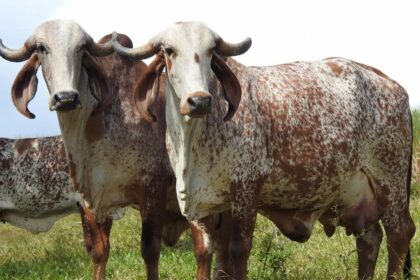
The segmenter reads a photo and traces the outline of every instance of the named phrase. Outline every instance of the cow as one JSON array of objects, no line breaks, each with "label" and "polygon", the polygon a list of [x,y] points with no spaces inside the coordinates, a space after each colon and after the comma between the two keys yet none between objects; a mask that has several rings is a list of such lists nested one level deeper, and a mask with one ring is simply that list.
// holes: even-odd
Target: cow
[{"label": "cow", "polygon": [[[400,85],[375,68],[343,58],[332,58],[311,62],[300,62],[264,67],[247,67],[229,57],[246,52],[252,44],[249,38],[238,44],[229,44],[203,23],[183,22],[173,25],[156,35],[145,45],[131,49],[125,48],[114,40],[113,47],[122,56],[145,59],[157,54],[142,83],[152,90],[137,93],[135,101],[140,112],[150,121],[160,120],[153,112],[156,93],[151,84],[157,85],[159,75],[166,66],[166,101],[167,143],[171,164],[176,176],[176,189],[181,211],[206,237],[198,262],[205,263],[207,253],[213,251],[211,215],[231,209],[230,241],[223,246],[229,253],[231,276],[235,279],[245,279],[257,211],[272,220],[283,234],[295,241],[303,242],[309,239],[315,222],[320,219],[327,234],[332,235],[337,225],[345,226],[347,234],[355,234],[358,256],[358,275],[360,279],[373,277],[379,247],[382,237],[381,221],[385,229],[388,249],[388,278],[400,277],[405,256],[409,264],[409,244],[416,230],[408,208],[409,194],[412,133],[408,95]],[[197,278],[210,278],[209,271]]]},{"label": "cow", "polygon": [[68,176],[68,166],[63,142],[60,136],[40,138],[12,139],[0,138],[0,220],[35,233],[48,231],[57,220],[67,215],[78,212],[77,204],[81,202],[80,194],[74,192]]},{"label": "cow", "polygon": [[[8,61],[27,61],[17,76],[12,87],[12,100],[18,111],[28,118],[36,117],[27,107],[28,103],[35,96],[37,84],[36,70],[42,65],[43,76],[50,94],[49,101],[49,110],[56,111],[69,163],[70,178],[76,191],[81,193],[84,205],[92,212],[91,220],[97,227],[109,229],[110,217],[124,207],[132,205],[139,208],[142,220],[141,250],[146,266],[147,279],[158,279],[158,264],[165,207],[166,193],[174,183],[174,179],[165,145],[164,92],[155,97],[158,105],[153,113],[159,116],[159,121],[152,124],[143,119],[133,106],[131,101],[134,91],[144,89],[137,87],[138,80],[145,74],[146,64],[140,61],[133,62],[112,53],[111,36],[106,36],[97,43],[73,20],[55,20],[42,23],[20,49],[13,50],[5,47],[0,40],[0,55]],[[133,46],[131,41],[126,35],[121,35],[117,37],[121,44],[127,47]],[[95,270],[94,279],[105,279],[105,270]],[[98,264],[104,262],[102,256],[108,257],[106,253],[92,256]],[[108,240],[102,238],[97,241],[102,244],[101,249],[106,250]]]},{"label": "cow", "polygon": [[[105,270],[107,257],[99,255],[109,252],[109,240],[109,236],[113,220],[121,218],[125,209],[121,209],[110,221],[107,228],[98,228],[90,211],[84,207],[79,193],[74,192],[72,184],[68,174],[69,167],[65,152],[63,140],[61,136],[17,139],[0,138],[0,220],[34,233],[45,232],[49,230],[57,220],[70,214],[80,213],[83,227],[85,242],[88,253],[93,256],[97,256],[105,262],[93,264],[96,270]],[[181,215],[176,198],[175,187],[168,189],[164,228],[162,235],[162,242],[168,246],[174,246],[183,232],[188,228],[188,221]],[[106,244],[101,244],[102,239],[108,240]],[[108,247],[103,249],[103,245]]]}]

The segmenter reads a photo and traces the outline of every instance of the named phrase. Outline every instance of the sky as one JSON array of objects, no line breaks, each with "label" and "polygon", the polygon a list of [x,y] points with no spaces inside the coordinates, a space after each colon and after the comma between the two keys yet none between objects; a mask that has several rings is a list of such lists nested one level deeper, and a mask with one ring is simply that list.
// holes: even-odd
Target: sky
[{"label": "sky", "polygon": [[[418,69],[420,62],[420,20],[416,1],[364,0],[343,1],[337,0],[264,0],[258,1],[216,0],[208,1],[176,0],[143,1],[135,0],[61,0],[39,0],[35,1],[19,0],[0,0],[0,37],[8,48],[19,48],[38,26],[45,21],[62,18],[74,19],[96,40],[113,31],[128,34],[136,46],[142,45],[159,32],[174,22],[181,21],[202,21],[228,42],[238,42],[249,36],[254,42],[248,52],[235,58],[245,65],[273,65],[295,61],[314,60],[338,56],[347,58],[376,67],[401,84],[409,92],[411,108],[420,108],[420,75]],[[0,137],[36,137],[60,134],[56,113],[48,110],[48,94],[40,69],[38,73],[39,84],[37,94],[28,107],[37,116],[33,121],[19,114],[11,102],[10,90],[14,79],[24,63],[12,63],[0,58]]]}]

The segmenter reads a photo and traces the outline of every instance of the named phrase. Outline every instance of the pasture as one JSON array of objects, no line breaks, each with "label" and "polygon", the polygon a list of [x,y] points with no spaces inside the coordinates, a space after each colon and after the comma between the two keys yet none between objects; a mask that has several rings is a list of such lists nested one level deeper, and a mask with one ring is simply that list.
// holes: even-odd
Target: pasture
[{"label": "pasture", "polygon": [[[354,237],[348,237],[340,227],[332,238],[327,238],[321,226],[317,224],[310,240],[303,244],[290,241],[281,235],[269,221],[259,216],[255,232],[254,244],[249,262],[249,279],[357,279],[357,255],[355,249]],[[6,224],[0,225],[0,279],[91,279],[91,260],[85,251],[79,215],[71,215],[57,222],[50,232],[34,235]],[[145,279],[145,269],[139,253],[140,233],[139,212],[130,209],[123,219],[114,223],[111,235],[111,252],[107,268],[107,279]],[[190,234],[186,231],[174,248],[163,247],[160,260],[160,279],[193,279],[195,272],[195,265]],[[420,199],[420,173],[414,176],[410,206],[417,230],[411,245],[413,265],[412,271],[413,279],[420,279]],[[387,258],[384,236],[376,269],[375,279],[384,279],[386,274]],[[417,157],[417,173],[420,168],[420,110],[413,112],[415,134],[415,153]]]},{"label": "pasture", "polygon": [[[357,279],[357,261],[354,238],[346,236],[344,231],[341,227],[332,238],[327,238],[321,226],[317,224],[313,235],[309,241],[303,244],[290,241],[278,233],[270,222],[260,216],[258,219],[253,248],[249,262],[250,279]],[[80,221],[78,215],[72,215],[61,220],[54,226],[50,232],[33,235],[27,232],[8,225],[2,225],[0,231],[0,279],[91,279],[91,260],[85,252]],[[139,254],[139,225],[138,212],[130,210],[123,220],[115,222],[111,237],[111,253],[107,268],[107,279],[145,279],[145,270]],[[189,233],[184,233],[175,248],[164,248],[161,255],[160,268],[161,279],[193,279],[195,271],[195,261],[192,252],[192,245]],[[412,241],[413,278],[417,280],[420,276],[420,238],[418,232]],[[382,241],[375,279],[385,279],[387,265],[385,245]],[[411,210],[418,230],[420,226],[420,197],[418,191],[411,201]]]}]

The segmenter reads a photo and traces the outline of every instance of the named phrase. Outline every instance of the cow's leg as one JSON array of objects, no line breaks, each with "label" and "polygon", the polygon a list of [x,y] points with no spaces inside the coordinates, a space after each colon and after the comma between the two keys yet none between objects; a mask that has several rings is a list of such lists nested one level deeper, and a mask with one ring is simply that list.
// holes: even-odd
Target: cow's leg
[{"label": "cow's leg", "polygon": [[358,275],[359,279],[373,279],[376,263],[380,246],[382,239],[383,233],[379,222],[369,226],[364,233],[356,238],[356,242],[358,258]]},{"label": "cow's leg", "polygon": [[154,183],[149,185],[140,204],[140,210],[142,218],[141,249],[142,256],[145,262],[146,267],[147,279],[159,279],[158,265],[160,254],[163,225],[166,196],[165,184]]},{"label": "cow's leg", "polygon": [[388,261],[388,268],[387,275],[388,279],[398,279],[402,278],[404,262],[407,256],[408,251],[411,240],[414,235],[415,231],[415,226],[407,207],[405,209],[399,212],[402,214],[394,216],[394,219],[390,218],[389,220],[390,216],[386,217],[383,221],[387,239]]},{"label": "cow's leg", "polygon": [[232,268],[232,273],[233,279],[238,280],[246,279],[247,275],[247,263],[252,245],[253,237],[253,232],[256,220],[259,191],[261,184],[256,182],[248,182],[246,183],[232,184],[231,190],[232,216],[232,227],[229,244],[229,251]]},{"label": "cow's leg", "polygon": [[232,223],[231,214],[230,210],[223,213],[219,214],[219,219],[216,224],[214,238],[215,263],[214,266],[214,279],[219,280],[224,279],[224,280],[228,279],[229,275],[232,275],[232,272],[229,257],[229,237],[231,233],[231,221]]},{"label": "cow's leg", "polygon": [[110,247],[109,239],[110,233],[112,226],[112,219],[106,219],[104,223],[97,223],[93,214],[86,208],[82,205],[78,204],[82,222],[82,226],[84,234],[85,245],[88,253],[92,258],[93,264],[93,280],[100,280],[105,279],[106,271],[106,266],[109,255]]},{"label": "cow's leg", "polygon": [[207,280],[211,279],[211,266],[213,251],[213,240],[214,218],[212,215],[197,221],[192,221],[190,224],[193,239],[194,247],[194,252],[197,264],[197,268],[196,277],[197,280]]}]

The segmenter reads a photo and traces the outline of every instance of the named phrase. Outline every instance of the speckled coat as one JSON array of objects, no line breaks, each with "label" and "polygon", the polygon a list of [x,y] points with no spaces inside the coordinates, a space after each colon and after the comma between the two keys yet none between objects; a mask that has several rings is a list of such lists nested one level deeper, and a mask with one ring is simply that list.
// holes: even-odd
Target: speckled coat
[{"label": "speckled coat", "polygon": [[[363,65],[343,59],[329,59],[317,62],[301,62],[270,67],[245,67],[229,58],[226,62],[238,78],[242,87],[242,98],[240,106],[234,118],[228,122],[221,121],[225,110],[219,97],[213,112],[195,126],[190,137],[184,140],[189,146],[187,163],[177,185],[180,193],[185,189],[185,202],[181,209],[189,217],[194,219],[206,216],[215,207],[223,210],[229,207],[230,183],[244,183],[250,181],[262,181],[258,208],[271,207],[282,209],[296,209],[315,210],[324,208],[334,203],[346,208],[361,200],[357,196],[350,202],[346,201],[344,186],[359,175],[370,182],[363,190],[387,202],[386,207],[382,202],[380,206],[387,223],[397,226],[398,218],[393,215],[405,208],[407,199],[406,188],[411,142],[410,114],[407,94],[397,83]],[[169,142],[172,165],[177,166],[177,133],[169,127]],[[385,208],[395,209],[390,214]]]},{"label": "speckled coat", "polygon": [[13,139],[0,138],[0,220],[25,229],[35,233],[48,231],[56,220],[66,215],[78,212],[77,203],[81,202],[80,194],[74,192],[68,176],[68,166],[63,143],[61,137],[47,137],[43,138]]}]

